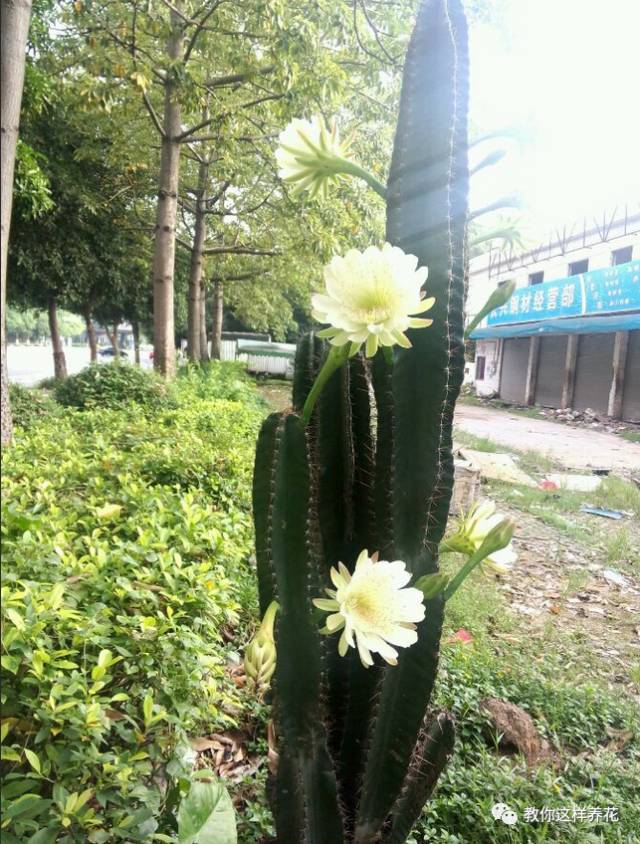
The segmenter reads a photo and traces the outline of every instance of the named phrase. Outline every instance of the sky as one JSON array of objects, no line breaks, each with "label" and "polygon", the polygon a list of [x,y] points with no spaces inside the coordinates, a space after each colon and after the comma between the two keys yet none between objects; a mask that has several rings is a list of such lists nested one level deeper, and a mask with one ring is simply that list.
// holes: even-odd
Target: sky
[{"label": "sky", "polygon": [[543,236],[553,227],[628,202],[630,206],[640,204],[640,0],[502,0],[503,14],[490,23],[471,25],[471,124],[475,133],[514,125],[523,134],[520,143],[507,143],[509,153],[498,166],[474,177],[471,196],[472,207],[482,206],[503,194],[521,191],[525,218],[532,234]]}]

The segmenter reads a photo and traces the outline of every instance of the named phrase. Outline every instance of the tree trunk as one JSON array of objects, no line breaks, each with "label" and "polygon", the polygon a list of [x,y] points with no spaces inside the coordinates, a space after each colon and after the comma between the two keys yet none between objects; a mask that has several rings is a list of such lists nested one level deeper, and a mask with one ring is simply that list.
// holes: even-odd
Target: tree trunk
[{"label": "tree trunk", "polygon": [[[202,274],[204,257],[203,252],[206,235],[206,221],[205,214],[206,193],[208,178],[208,162],[204,160],[200,162],[195,209],[194,237],[191,252],[188,303],[188,334],[187,353],[190,360],[197,363],[201,358],[201,346],[200,337],[203,305]],[[203,119],[207,117],[206,110]]]},{"label": "tree trunk", "polygon": [[65,354],[59,331],[57,316],[57,304],[55,298],[51,297],[48,302],[48,318],[54,362],[54,377],[57,379],[62,379],[67,377],[67,371]]},{"label": "tree trunk", "polygon": [[97,362],[98,354],[97,340],[95,330],[92,319],[90,306],[86,306],[84,313],[88,343],[90,350],[90,359],[91,363]]},{"label": "tree trunk", "polygon": [[201,284],[200,316],[200,361],[208,361],[209,357],[206,316],[206,292]]},{"label": "tree trunk", "polygon": [[0,66],[1,86],[0,121],[1,126],[0,205],[1,255],[0,314],[0,345],[1,389],[0,400],[1,422],[1,442],[4,446],[10,441],[12,433],[12,419],[9,396],[6,345],[6,325],[5,320],[6,308],[7,254],[8,250],[15,160],[25,68],[26,45],[31,11],[31,0],[2,0],[0,38],[1,62]]},{"label": "tree trunk", "polygon": [[[176,221],[179,180],[180,144],[174,139],[181,133],[181,108],[177,97],[176,84],[173,75],[169,73],[164,88],[164,111],[159,180],[158,200],[156,216],[153,262],[154,366],[166,378],[174,377],[176,364],[174,317],[174,282]],[[167,44],[168,59],[176,62],[183,56],[183,40],[180,17],[175,12],[171,12],[172,31]]]},{"label": "tree trunk", "polygon": [[134,320],[131,324],[132,326],[132,330],[134,346],[134,360],[136,365],[140,366],[141,361],[140,356],[140,326],[138,321]]},{"label": "tree trunk", "polygon": [[118,338],[119,323],[113,323],[113,329],[110,335],[107,329],[107,332],[114,351],[114,360],[119,362],[120,358],[120,348]]},{"label": "tree trunk", "polygon": [[221,338],[223,318],[223,297],[224,293],[222,281],[217,280],[214,282],[213,303],[212,328],[211,347],[211,355],[212,359],[220,359],[221,355]]}]

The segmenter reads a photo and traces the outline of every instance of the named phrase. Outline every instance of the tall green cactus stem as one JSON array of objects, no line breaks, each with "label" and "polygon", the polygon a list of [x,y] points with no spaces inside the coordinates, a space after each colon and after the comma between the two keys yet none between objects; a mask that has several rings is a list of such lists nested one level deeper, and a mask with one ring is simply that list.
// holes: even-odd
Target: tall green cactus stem
[{"label": "tall green cactus stem", "polygon": [[380,553],[383,559],[393,559],[392,499],[393,419],[392,364],[388,362],[383,354],[377,354],[373,361],[372,378],[375,400],[375,474],[374,481],[375,539],[372,544]]},{"label": "tall green cactus stem", "polygon": [[254,520],[259,599],[261,616],[265,613],[270,603],[274,600],[275,588],[273,577],[271,559],[271,526],[273,474],[281,414],[273,413],[263,423],[257,443],[253,483],[253,514]]},{"label": "tall green cactus stem", "polygon": [[[260,453],[256,462],[254,484],[260,492],[268,486],[266,522],[269,526],[266,542],[269,552],[258,559],[259,579],[279,601],[280,609],[277,625],[277,661],[274,681],[277,731],[283,736],[285,761],[278,773],[276,817],[286,817],[281,823],[288,829],[291,822],[302,824],[291,839],[319,844],[339,844],[343,837],[343,823],[338,801],[336,780],[328,750],[322,699],[323,678],[320,635],[313,616],[311,596],[319,590],[317,552],[311,542],[313,513],[307,435],[299,417],[294,414],[274,414],[266,421],[259,444]],[[287,807],[290,803],[299,807],[290,814]],[[265,515],[260,511],[258,522]]]},{"label": "tall green cactus stem", "polygon": [[[431,329],[410,331],[413,349],[396,349],[393,372],[393,536],[395,553],[416,576],[437,570],[436,548],[445,530],[453,482],[452,433],[453,409],[463,375],[463,339],[464,244],[467,203],[466,122],[468,91],[467,36],[464,12],[460,0],[425,0],[420,10],[406,58],[399,118],[389,179],[387,230],[388,239],[429,267],[428,290],[436,298]],[[419,642],[401,654],[398,667],[385,673],[376,718],[372,727],[359,810],[356,841],[364,843],[372,840],[400,791],[435,679],[443,606],[441,597],[427,602],[427,618],[419,627]]]},{"label": "tall green cactus stem", "polygon": [[452,755],[455,737],[454,723],[448,713],[439,713],[429,724],[423,739],[418,743],[404,789],[392,812],[392,829],[382,837],[383,844],[403,844],[420,815],[421,811],[434,788],[440,774]]},{"label": "tall green cactus stem", "polygon": [[395,408],[393,501],[395,551],[419,576],[435,569],[434,554],[445,529],[453,480],[451,445],[453,409],[464,373],[463,325],[464,247],[468,184],[466,149],[468,90],[468,60],[466,24],[461,0],[424,0],[410,44],[405,65],[399,120],[389,179],[387,214],[387,239],[415,256],[429,269],[427,288],[437,301],[429,314],[434,324],[427,330],[409,331],[413,349],[396,349],[393,378]]},{"label": "tall green cactus stem", "polygon": [[[426,616],[417,626],[418,642],[401,651],[397,666],[364,667],[353,649],[340,658],[336,636],[321,637],[311,601],[330,585],[329,570],[340,561],[351,567],[362,548],[404,561],[415,580],[438,570],[437,549],[446,527],[453,477],[451,442],[453,408],[463,375],[463,304],[467,205],[466,116],[468,94],[467,39],[462,0],[423,0],[407,54],[398,124],[387,192],[387,239],[430,268],[426,288],[436,300],[431,328],[409,331],[412,349],[395,349],[392,357],[380,351],[371,362],[358,355],[329,374],[335,354],[312,334],[302,340],[297,353],[292,413],[271,415],[265,422],[258,441],[254,482],[254,514],[261,609],[276,599],[281,607],[276,627],[277,662],[274,680],[274,711],[280,760],[273,799],[278,840],[290,844],[403,844],[453,749],[453,723],[446,713],[426,719],[436,675],[445,599],[442,593],[425,600]],[[321,371],[326,375],[321,393],[316,385]]]},{"label": "tall green cactus stem", "polygon": [[320,369],[322,360],[325,355],[327,344],[312,331],[303,336],[297,345],[294,369],[292,399],[293,407],[296,412],[301,412],[305,402]]}]

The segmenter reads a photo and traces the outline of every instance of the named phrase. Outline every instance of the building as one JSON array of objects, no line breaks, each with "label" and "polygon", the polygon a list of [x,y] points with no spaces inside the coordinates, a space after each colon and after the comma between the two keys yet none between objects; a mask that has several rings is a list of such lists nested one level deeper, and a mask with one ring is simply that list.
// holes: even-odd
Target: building
[{"label": "building", "polygon": [[478,312],[494,288],[515,279],[516,289],[509,303],[490,314],[470,336],[476,341],[474,384],[479,395],[494,395],[515,404],[586,410],[630,421],[640,421],[640,207],[604,216],[602,220],[583,221],[579,226],[565,227],[537,248],[516,256],[492,251],[471,261],[467,318]]}]

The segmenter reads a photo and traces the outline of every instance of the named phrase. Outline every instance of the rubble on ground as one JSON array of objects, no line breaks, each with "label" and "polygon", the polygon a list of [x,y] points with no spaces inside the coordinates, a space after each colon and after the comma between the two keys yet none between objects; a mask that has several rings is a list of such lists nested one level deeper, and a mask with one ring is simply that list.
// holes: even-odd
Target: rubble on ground
[{"label": "rubble on ground", "polygon": [[578,427],[590,428],[611,433],[618,433],[626,430],[640,432],[640,425],[615,419],[599,413],[590,408],[583,410],[539,408],[538,411],[541,418],[545,418],[550,420],[569,423]]},{"label": "rubble on ground", "polygon": [[482,479],[494,480],[534,487],[537,483],[517,465],[513,455],[505,453],[483,452],[464,447],[460,448],[453,445],[457,456],[463,460],[471,467],[479,472]]},{"label": "rubble on ground", "polygon": [[553,485],[543,487],[539,483],[539,487],[547,489],[564,489],[572,491],[589,492],[595,491],[602,484],[602,476],[595,474],[588,475],[566,474],[553,473],[545,475],[545,483]]}]

